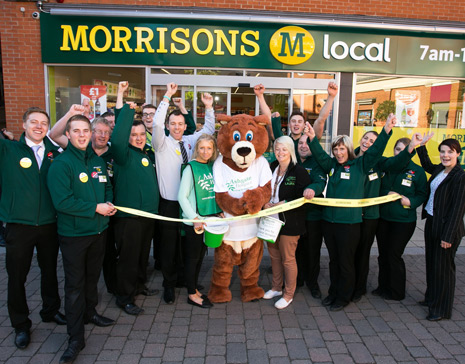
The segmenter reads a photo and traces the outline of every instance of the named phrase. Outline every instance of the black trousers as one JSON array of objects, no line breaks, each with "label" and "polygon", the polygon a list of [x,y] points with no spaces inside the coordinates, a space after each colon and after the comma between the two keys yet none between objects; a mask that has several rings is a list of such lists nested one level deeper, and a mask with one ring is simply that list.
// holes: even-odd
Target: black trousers
[{"label": "black trousers", "polygon": [[376,233],[378,225],[378,219],[363,219],[361,230],[360,241],[356,251],[355,258],[356,282],[354,292],[354,296],[360,296],[366,294],[367,281],[369,270],[369,265],[371,249]]},{"label": "black trousers", "polygon": [[[161,237],[159,246],[161,262],[161,268],[164,280],[163,283],[163,287],[168,288],[175,288],[178,278],[178,272],[182,267],[181,234],[181,223],[164,221],[161,221]],[[172,201],[161,198],[159,206],[159,214],[168,217],[179,218],[180,214],[180,207],[178,201]]]},{"label": "black trousers", "polygon": [[199,275],[201,267],[207,248],[203,242],[204,234],[196,234],[193,227],[185,224],[182,224],[186,235],[185,238],[185,244],[183,249],[184,257],[184,275],[188,292],[188,294],[195,294],[197,288]]},{"label": "black trousers", "polygon": [[425,238],[426,267],[427,283],[427,287],[425,295],[425,300],[429,306],[429,314],[436,315],[449,319],[451,318],[452,311],[455,292],[456,274],[455,258],[456,252],[461,240],[458,238],[451,242],[451,248],[445,249],[441,247],[441,241],[440,236],[433,235],[432,226],[432,217],[427,217],[426,221],[424,234]]},{"label": "black trousers", "polygon": [[323,233],[326,245],[328,249],[330,260],[329,266],[330,272],[330,281],[329,296],[335,298],[335,304],[347,305],[351,301],[355,285],[355,272],[354,259],[356,250],[360,240],[360,235],[361,223],[351,224],[331,223],[323,221]]},{"label": "black trousers", "polygon": [[102,269],[104,279],[108,292],[112,293],[116,293],[116,274],[117,254],[115,236],[114,229],[114,225],[115,217],[111,217],[109,226],[107,230],[107,238],[106,243],[105,254]]},{"label": "black trousers", "polygon": [[378,260],[379,266],[378,287],[380,291],[389,297],[395,300],[401,300],[405,298],[406,276],[405,264],[402,257],[404,250],[415,230],[416,222],[394,222],[385,220],[380,218],[376,235],[378,246],[379,255]]},{"label": "black trousers", "polygon": [[8,223],[6,229],[6,267],[8,275],[8,310],[12,326],[18,331],[29,330],[31,327],[31,321],[28,317],[29,313],[26,297],[25,285],[31,264],[34,250],[35,247],[37,251],[37,259],[41,272],[41,295],[43,303],[40,315],[43,320],[49,320],[57,313],[61,305],[58,289],[58,283],[56,270],[57,266],[58,246],[57,228],[55,223],[39,226]]},{"label": "black trousers", "polygon": [[320,254],[322,243],[323,234],[322,231],[322,220],[314,221],[306,220],[306,234],[300,237],[296,251],[296,258],[298,270],[297,282],[301,282],[305,281],[307,285],[310,289],[319,289],[318,280],[320,269]]},{"label": "black trousers", "polygon": [[116,240],[116,246],[118,259],[116,268],[117,280],[117,303],[123,305],[130,303],[134,303],[134,297],[140,292],[146,288],[148,259],[150,252],[152,237],[154,233],[154,220],[142,217],[119,217],[115,219],[114,229]]},{"label": "black trousers", "polygon": [[160,241],[160,237],[162,226],[162,222],[159,220],[154,220],[154,234],[152,239],[153,253],[153,258],[155,262],[155,265],[159,265],[161,260],[160,247],[161,242]]},{"label": "black trousers", "polygon": [[84,323],[92,317],[96,312],[96,307],[98,303],[98,288],[97,286],[101,271],[104,257],[107,234],[107,230],[100,234],[80,237],[67,237],[59,235],[60,248],[62,252],[64,272],[65,272],[65,311],[67,322],[67,330],[70,337],[70,341],[77,341],[84,342]]}]

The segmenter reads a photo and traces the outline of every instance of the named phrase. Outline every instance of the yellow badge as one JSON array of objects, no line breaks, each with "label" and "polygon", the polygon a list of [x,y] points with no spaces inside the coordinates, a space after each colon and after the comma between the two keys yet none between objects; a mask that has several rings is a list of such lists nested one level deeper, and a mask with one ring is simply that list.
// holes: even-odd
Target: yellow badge
[{"label": "yellow badge", "polygon": [[21,159],[19,163],[21,167],[26,169],[31,167],[32,163],[31,159],[26,157],[25,157]]},{"label": "yellow badge", "polygon": [[334,173],[334,168],[332,168],[329,174],[330,178]]},{"label": "yellow badge", "polygon": [[81,174],[80,172],[79,178],[81,182],[86,183],[88,180],[88,175],[86,173],[82,172]]},{"label": "yellow badge", "polygon": [[144,167],[147,167],[149,164],[149,160],[146,158],[142,158],[141,162]]},{"label": "yellow badge", "polygon": [[175,151],[177,155],[181,155],[181,151],[177,149]]}]

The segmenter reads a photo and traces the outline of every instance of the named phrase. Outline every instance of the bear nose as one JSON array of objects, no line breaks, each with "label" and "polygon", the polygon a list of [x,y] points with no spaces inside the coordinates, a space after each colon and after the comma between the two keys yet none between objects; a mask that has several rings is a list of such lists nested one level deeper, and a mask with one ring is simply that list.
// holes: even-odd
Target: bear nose
[{"label": "bear nose", "polygon": [[251,149],[252,148],[246,147],[240,147],[242,148],[238,148],[237,152],[240,156],[244,157],[248,155],[249,153],[250,155]]}]

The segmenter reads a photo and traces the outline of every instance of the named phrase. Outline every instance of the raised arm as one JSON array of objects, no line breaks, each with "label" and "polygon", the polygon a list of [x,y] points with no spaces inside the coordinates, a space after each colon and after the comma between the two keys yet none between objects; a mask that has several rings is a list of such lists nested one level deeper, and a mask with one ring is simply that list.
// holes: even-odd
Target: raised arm
[{"label": "raised arm", "polygon": [[379,166],[382,171],[387,171],[396,173],[401,172],[403,168],[407,166],[413,156],[415,156],[416,152],[415,150],[417,146],[419,146],[422,139],[420,133],[415,133],[412,137],[411,141],[407,147],[396,156],[388,158],[383,158],[380,162]]},{"label": "raised arm", "polygon": [[324,151],[316,137],[315,132],[313,128],[309,122],[306,122],[306,125],[304,129],[304,134],[308,135],[308,140],[310,140],[309,146],[313,156],[325,174],[328,174],[331,169],[333,165],[333,161],[331,157]]},{"label": "raised arm", "polygon": [[420,162],[423,168],[427,173],[432,174],[433,174],[434,170],[436,167],[436,165],[432,163],[429,157],[428,152],[426,147],[426,143],[434,136],[434,132],[429,132],[425,134],[424,134],[419,148],[417,149]]},{"label": "raised arm", "polygon": [[334,100],[338,92],[338,88],[337,84],[333,82],[329,82],[327,90],[328,94],[327,100],[325,104],[321,109],[318,117],[315,121],[313,128],[318,139],[322,139],[321,138],[323,134],[326,120],[331,112]]},{"label": "raised arm", "polygon": [[[254,92],[259,102],[259,107],[262,114],[267,116],[270,120],[271,122],[271,111],[264,98],[265,87],[261,84],[254,86]],[[274,140],[275,139],[273,129],[271,124],[267,124],[266,127],[269,134],[272,140]]]},{"label": "raised arm", "polygon": [[168,83],[167,86],[167,90],[157,109],[155,114],[153,123],[152,144],[154,151],[158,151],[163,149],[166,137],[165,132],[165,120],[171,98],[177,91],[178,86],[174,83]]},{"label": "raised arm", "polygon": [[67,122],[72,116],[77,115],[83,115],[85,111],[85,107],[79,104],[73,104],[68,111],[62,118],[58,120],[50,131],[49,138],[59,145],[61,148],[65,149],[68,144],[68,138],[64,134]]},{"label": "raised arm", "polygon": [[[182,102],[182,98],[178,97],[172,99],[174,105],[178,107],[183,115],[185,119],[185,122],[187,126],[184,135],[190,135],[194,134],[197,128],[196,125],[195,121],[190,111],[188,111],[185,107],[184,103]],[[164,133],[169,136],[169,131],[168,134]]]},{"label": "raised arm", "polygon": [[201,97],[201,99],[205,107],[205,123],[203,127],[200,131],[196,132],[195,134],[200,136],[203,133],[213,135],[215,131],[215,119],[213,107],[213,97],[208,93],[203,93]]}]

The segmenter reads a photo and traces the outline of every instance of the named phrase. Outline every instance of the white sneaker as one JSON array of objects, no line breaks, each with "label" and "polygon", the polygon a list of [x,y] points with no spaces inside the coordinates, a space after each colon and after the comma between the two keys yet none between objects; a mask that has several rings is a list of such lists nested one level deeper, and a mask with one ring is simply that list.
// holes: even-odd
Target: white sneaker
[{"label": "white sneaker", "polygon": [[264,295],[263,299],[271,299],[275,297],[281,296],[282,295],[282,291],[280,291],[268,290]]},{"label": "white sneaker", "polygon": [[281,298],[275,303],[275,307],[278,309],[283,309],[285,308],[292,303],[293,299],[292,299],[289,301],[287,301],[283,298]]}]

